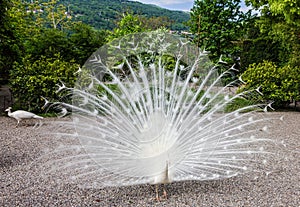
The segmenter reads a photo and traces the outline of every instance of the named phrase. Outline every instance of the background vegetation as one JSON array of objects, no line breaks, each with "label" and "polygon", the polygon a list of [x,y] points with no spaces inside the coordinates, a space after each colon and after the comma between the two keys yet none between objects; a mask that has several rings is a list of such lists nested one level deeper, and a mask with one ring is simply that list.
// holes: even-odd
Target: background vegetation
[{"label": "background vegetation", "polygon": [[90,25],[97,29],[101,29],[110,30],[114,29],[122,17],[122,13],[131,13],[135,15],[142,16],[148,18],[164,17],[173,23],[168,27],[173,30],[187,30],[188,28],[184,23],[188,21],[190,15],[186,12],[180,11],[173,11],[169,10],[149,4],[144,4],[136,1],[120,0],[84,0],[86,1],[78,0],[64,0],[59,1],[66,6],[70,14],[77,21],[81,21],[86,24]]},{"label": "background vegetation", "polygon": [[263,1],[255,0],[245,1],[254,8],[259,10],[259,16],[250,11],[244,13],[240,9],[240,0],[196,0],[190,14],[178,11],[171,11],[151,5],[147,5],[137,2],[121,0],[86,1],[70,0],[27,1],[15,0],[0,0],[0,85],[9,84],[16,100],[15,107],[42,113],[40,97],[55,98],[56,85],[62,81],[71,86],[75,80],[74,73],[87,59],[93,52],[107,42],[130,33],[141,32],[159,29],[185,31],[198,46],[210,52],[210,57],[217,62],[222,54],[220,70],[224,70],[232,67],[236,69],[231,79],[241,76],[244,81],[239,90],[254,89],[260,87],[264,95],[260,99],[265,102],[274,102],[275,106],[282,107],[293,101],[299,100],[300,32],[300,3],[296,0],[267,0]]}]

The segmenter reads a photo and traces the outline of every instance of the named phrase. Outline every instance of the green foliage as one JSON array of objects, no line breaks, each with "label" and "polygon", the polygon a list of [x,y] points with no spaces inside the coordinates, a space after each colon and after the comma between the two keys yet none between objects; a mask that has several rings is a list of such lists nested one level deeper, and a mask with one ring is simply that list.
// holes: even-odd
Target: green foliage
[{"label": "green foliage", "polygon": [[[22,63],[22,58],[30,54],[32,61],[39,59],[41,55],[45,55],[49,57],[53,57],[57,53],[65,54],[69,55],[71,49],[67,39],[66,40],[67,34],[60,30],[47,27],[56,19],[50,16],[48,19],[45,15],[49,13],[45,12],[58,1],[53,1],[46,3],[40,3],[36,2],[32,3],[27,3],[26,1],[12,0],[0,5],[1,14],[0,37],[0,72],[1,78],[0,83],[7,84],[9,78],[9,74],[14,62]],[[43,4],[47,4],[48,8],[44,7],[44,12],[39,12]],[[64,14],[65,10],[58,14]],[[57,14],[52,12],[53,17]],[[73,59],[73,57],[68,59]]]},{"label": "green foliage", "polygon": [[[236,98],[231,102],[226,105],[224,111],[227,112],[231,112],[248,106],[252,106],[259,103],[259,101],[255,98],[256,99],[252,99],[249,97],[239,97],[237,98]],[[242,111],[242,112],[246,112],[258,109],[254,107],[255,108],[249,108]]]},{"label": "green foliage", "polygon": [[[170,28],[173,24],[175,22],[169,18],[169,17],[164,16],[152,17],[147,17],[139,15],[138,17],[140,20],[143,26],[150,30],[156,30],[162,28]],[[176,29],[179,30],[181,29]]]},{"label": "green foliage", "polygon": [[42,28],[46,27],[55,29],[64,30],[71,26],[71,17],[67,10],[66,6],[62,5],[64,4],[59,3],[59,0],[52,0],[48,1],[22,1],[19,7],[20,7],[22,13],[26,20],[27,21],[33,22],[33,24],[27,26],[28,28],[32,28],[34,31],[36,27]]},{"label": "green foliage", "polygon": [[135,33],[142,32],[146,31],[146,29],[142,24],[142,23],[138,17],[138,16],[131,14],[124,14],[123,17],[118,24],[117,28],[114,29],[107,38],[108,41],[112,41],[114,39],[125,36],[125,35]]},{"label": "green foliage", "polygon": [[263,93],[263,97],[264,101],[274,101],[274,106],[279,107],[284,106],[289,103],[293,100],[300,100],[300,67],[292,67],[288,65],[281,67],[276,66],[275,64],[269,61],[265,61],[262,63],[256,64],[252,64],[242,75],[243,80],[247,83],[240,89],[241,91],[255,89],[261,86],[261,92]]},{"label": "green foliage", "polygon": [[10,10],[12,9],[14,1],[3,0],[0,4],[0,84],[7,84],[8,80],[9,72],[12,67],[13,62],[18,60],[20,55],[22,51],[22,41],[19,37],[18,33],[16,31],[18,30],[13,23],[12,19],[12,15],[10,14]]},{"label": "green foliage", "polygon": [[[63,57],[65,57],[70,54],[71,51],[70,44],[68,41],[67,35],[64,31],[48,28],[42,28],[40,31],[31,36],[31,38],[24,42],[25,49],[26,49],[25,53],[30,54],[31,58],[33,61],[38,60],[41,56],[54,57],[55,54],[60,53],[61,53]],[[67,58],[67,60],[69,59],[71,58]]]},{"label": "green foliage", "polygon": [[102,30],[103,31],[96,31],[91,27],[87,25],[80,23],[75,23],[67,32],[60,30],[49,28],[44,28],[39,31],[42,31],[33,35],[29,40],[24,42],[26,53],[31,55],[32,60],[37,60],[41,56],[54,57],[55,54],[60,53],[62,58],[66,61],[71,61],[69,60],[75,59],[77,63],[83,65],[89,56],[105,43],[106,32]]},{"label": "green foliage", "polygon": [[68,59],[72,59],[76,58],[76,63],[83,65],[85,62],[91,55],[95,51],[106,43],[106,38],[108,34],[108,32],[103,30],[96,30],[90,26],[82,23],[75,23],[72,28],[71,33],[68,37],[68,39],[70,46],[70,54],[71,54]]},{"label": "green foliage", "polygon": [[13,91],[14,97],[19,108],[27,109],[31,111],[40,112],[42,111],[41,107],[42,107],[44,103],[40,96],[46,97],[50,99],[58,100],[58,95],[55,91],[57,90],[57,84],[61,85],[61,82],[65,83],[68,86],[72,87],[75,82],[75,78],[74,74],[76,70],[78,70],[79,65],[73,61],[67,62],[63,61],[59,55],[53,58],[49,58],[42,56],[37,60],[33,62],[29,61],[32,59],[28,56],[23,58],[21,63],[15,63],[13,70],[10,71],[10,81]]},{"label": "green foliage", "polygon": [[270,36],[264,32],[260,32],[260,30],[256,23],[257,20],[259,20],[259,17],[257,17],[247,23],[247,28],[246,34],[243,40],[243,43],[241,47],[241,55],[240,57],[241,61],[241,65],[239,70],[242,72],[246,70],[250,64],[256,63],[260,63],[266,60],[273,62],[280,65],[280,59],[282,58],[281,47],[281,43]]},{"label": "green foliage", "polygon": [[191,11],[191,19],[189,24],[191,29],[191,32],[195,34],[196,36],[195,40],[200,47],[205,47],[205,49],[211,52],[211,57],[215,59],[220,57],[222,54],[227,56],[231,56],[235,54],[239,49],[235,43],[243,34],[243,22],[244,22],[251,18],[251,12],[244,13],[240,11],[240,0],[196,0],[193,7]]},{"label": "green foliage", "polygon": [[262,99],[264,101],[274,101],[273,106],[280,108],[295,100],[299,100],[300,96],[300,87],[299,83],[300,77],[300,41],[299,36],[300,32],[299,13],[294,10],[298,7],[299,12],[299,4],[294,0],[288,0],[284,1],[276,0],[266,0],[262,1],[256,0],[249,0],[249,1],[253,7],[260,10],[261,15],[255,19],[255,23],[250,25],[248,32],[248,38],[243,45],[243,57],[244,61],[242,64],[243,68],[252,63],[256,63],[249,66],[242,76],[243,79],[248,83],[239,90],[246,90],[258,88],[260,86],[263,94]]},{"label": "green foliage", "polygon": [[255,0],[248,0],[248,3],[251,3],[253,7],[261,10],[261,16],[257,22],[260,28],[261,32],[266,33],[275,41],[281,42],[281,45],[279,57],[281,62],[289,64],[292,67],[296,67],[300,65],[300,60],[299,56],[300,52],[300,40],[299,36],[300,32],[300,2],[296,0],[287,0],[283,1],[279,0],[267,0],[263,1]]},{"label": "green foliage", "polygon": [[265,1],[257,0],[246,0],[247,3],[251,3],[255,8],[262,8],[262,11],[264,15],[268,12],[270,12],[275,16],[282,16],[287,23],[292,24],[299,25],[300,23],[300,11],[299,6],[300,8],[300,2],[297,0],[263,0]]},{"label": "green foliage", "polygon": [[[47,2],[35,2],[31,3],[24,1],[14,0],[0,5],[0,9],[6,12],[1,13],[0,42],[0,67],[1,83],[7,83],[9,78],[9,74],[13,74],[12,67],[14,62],[18,62],[20,68],[24,61],[25,56],[28,64],[34,64],[41,59],[41,55],[50,59],[57,57],[56,54],[60,53],[60,59],[73,64],[74,60],[79,64],[83,65],[90,55],[105,43],[106,31],[97,31],[90,26],[77,22],[71,22],[65,13],[67,10],[65,6],[58,4],[58,1],[54,0]],[[17,91],[17,88],[12,89]]]}]

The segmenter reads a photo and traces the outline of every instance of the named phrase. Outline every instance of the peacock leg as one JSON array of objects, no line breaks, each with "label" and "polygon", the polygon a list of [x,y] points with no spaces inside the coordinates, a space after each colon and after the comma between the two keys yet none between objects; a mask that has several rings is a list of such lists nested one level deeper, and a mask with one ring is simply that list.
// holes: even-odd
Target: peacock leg
[{"label": "peacock leg", "polygon": [[158,190],[159,186],[159,184],[157,184],[155,185],[156,199],[158,201],[160,201]]},{"label": "peacock leg", "polygon": [[167,192],[165,186],[165,184],[163,184],[163,196],[166,200],[167,198]]}]

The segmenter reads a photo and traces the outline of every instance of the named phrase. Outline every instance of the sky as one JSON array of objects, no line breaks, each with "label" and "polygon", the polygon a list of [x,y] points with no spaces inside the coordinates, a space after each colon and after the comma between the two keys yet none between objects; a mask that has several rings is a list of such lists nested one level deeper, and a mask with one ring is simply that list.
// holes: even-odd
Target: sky
[{"label": "sky", "polygon": [[[193,7],[194,1],[195,0],[134,0],[147,4],[153,4],[167,9],[174,10],[191,11],[189,10]],[[248,10],[243,1],[243,3],[241,4],[241,8],[243,11]]]}]

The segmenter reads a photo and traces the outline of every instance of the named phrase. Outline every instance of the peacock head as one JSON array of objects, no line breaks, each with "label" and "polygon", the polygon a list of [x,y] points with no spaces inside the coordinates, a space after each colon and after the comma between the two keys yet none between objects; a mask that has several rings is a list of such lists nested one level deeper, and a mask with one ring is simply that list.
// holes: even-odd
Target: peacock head
[{"label": "peacock head", "polygon": [[9,107],[4,111],[6,112],[8,112],[13,108]]}]

